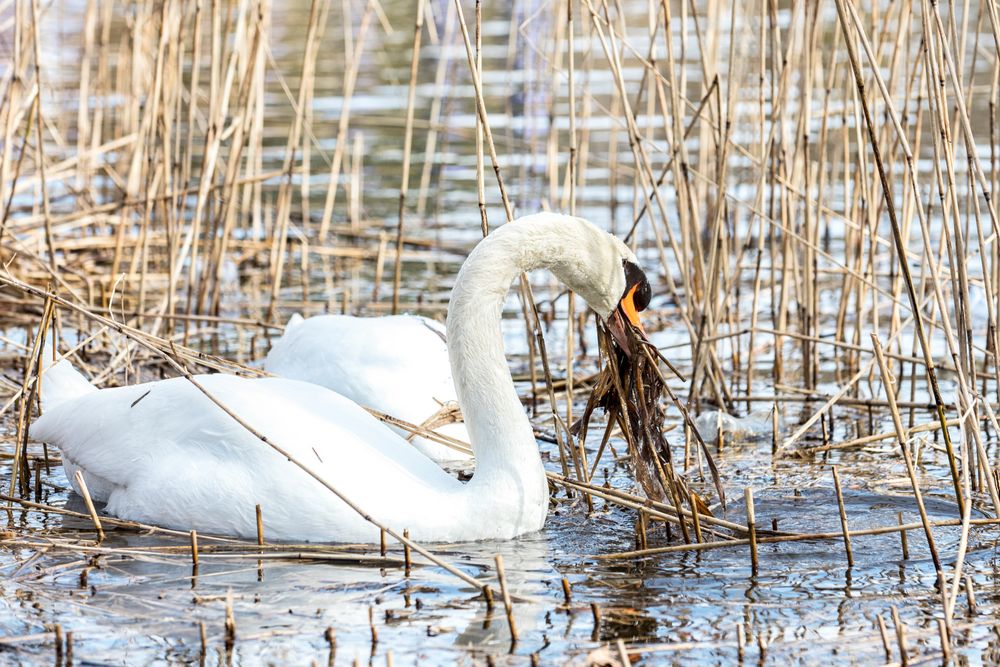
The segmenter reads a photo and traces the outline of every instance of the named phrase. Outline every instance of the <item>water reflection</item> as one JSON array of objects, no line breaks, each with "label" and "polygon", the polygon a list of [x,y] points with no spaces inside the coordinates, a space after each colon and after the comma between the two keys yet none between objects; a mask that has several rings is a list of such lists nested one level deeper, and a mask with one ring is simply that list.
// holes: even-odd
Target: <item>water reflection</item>
[{"label": "water reflection", "polygon": [[[199,660],[200,623],[205,623],[211,656],[225,660],[224,634],[226,597],[230,595],[238,635],[232,656],[235,663],[295,659],[307,654],[325,663],[330,647],[323,633],[335,628],[338,660],[349,663],[357,656],[379,665],[388,650],[430,661],[452,661],[465,650],[524,656],[538,651],[546,659],[563,660],[596,643],[614,639],[686,645],[672,659],[735,660],[738,624],[747,636],[747,660],[790,652],[801,657],[828,650],[837,642],[878,636],[872,619],[896,605],[917,638],[940,607],[935,571],[921,530],[909,530],[905,559],[898,533],[853,537],[854,566],[847,569],[840,539],[760,544],[760,570],[752,575],[748,547],[670,554],[637,560],[598,560],[588,556],[634,549],[635,513],[597,503],[590,518],[581,499],[560,499],[544,531],[512,541],[445,545],[437,553],[476,576],[491,578],[493,555],[503,553],[510,589],[522,599],[513,606],[520,639],[513,647],[501,602],[489,611],[481,595],[437,568],[420,566],[407,578],[402,567],[258,556],[250,545],[241,557],[202,551],[196,573],[192,571],[188,540],[110,529],[105,545],[127,552],[101,556],[54,547],[63,538],[93,539],[89,519],[13,510],[9,526],[19,534],[35,535],[31,545],[5,550],[0,566],[8,579],[2,599],[8,613],[1,627],[10,634],[38,632],[55,621],[74,628],[80,651],[127,651],[146,660]],[[731,479],[741,477],[761,490],[755,501],[759,526],[778,518],[781,531],[809,533],[841,530],[829,480],[789,476],[780,487],[768,487],[767,441],[732,443],[730,455],[721,459]],[[877,490],[883,474],[874,469],[868,476],[852,476],[843,493],[849,524],[853,530],[919,521],[912,497]],[[995,577],[998,559],[989,530],[974,533],[965,567],[975,582],[980,613],[997,608],[1000,592]],[[80,512],[83,502],[66,492],[66,479],[56,470],[45,500]],[[934,528],[935,541],[947,567],[961,535],[958,527]],[[957,512],[951,499],[928,495],[925,503],[931,521],[953,519]],[[860,642],[851,655],[881,656],[881,642]],[[733,500],[722,517],[735,522],[745,521],[743,503]],[[667,544],[664,528],[654,523],[647,532],[650,546]],[[625,470],[610,465],[607,478],[612,485],[626,484]],[[572,607],[563,609],[562,577],[572,584]],[[380,639],[373,647],[368,619],[369,607]],[[596,637],[591,602],[599,604],[601,616]]]},{"label": "water reflection", "polygon": [[[409,578],[400,566],[366,566],[314,560],[204,554],[193,573],[185,539],[110,530],[106,545],[137,553],[105,556],[59,545],[60,540],[89,541],[94,537],[90,520],[13,508],[3,528],[27,539],[0,548],[0,633],[11,637],[39,633],[55,621],[75,632],[78,662],[197,663],[201,658],[200,623],[206,627],[207,663],[327,664],[336,635],[335,662],[383,664],[390,649],[402,664],[482,663],[486,654],[521,665],[536,651],[545,663],[579,662],[600,643],[616,638],[686,646],[650,655],[647,663],[732,663],[738,659],[737,637],[743,632],[745,663],[791,659],[814,665],[838,651],[860,664],[886,660],[875,621],[897,607],[910,632],[912,646],[934,647],[941,604],[925,538],[920,530],[909,531],[906,558],[897,532],[853,539],[854,567],[846,567],[841,540],[760,544],[760,570],[752,574],[748,547],[668,554],[634,561],[599,560],[589,556],[634,549],[635,514],[597,502],[594,514],[561,496],[543,532],[516,540],[443,546],[436,552],[477,576],[492,577],[493,554],[503,553],[511,590],[520,598],[513,611],[521,639],[514,647],[501,604],[489,611],[480,594],[436,567],[417,567]],[[829,469],[836,462],[845,481],[845,507],[852,530],[919,520],[892,440],[847,452],[832,450],[803,459],[772,459],[770,437],[760,437],[760,405],[748,405],[723,445],[712,441],[733,499],[724,517],[743,522],[742,487],[756,488],[758,524],[796,532],[839,532]],[[434,251],[404,265],[403,301],[439,317],[463,253],[479,238],[475,191],[473,117],[468,91],[459,85],[447,90],[441,134],[443,148],[433,160],[427,220],[412,220],[415,235],[434,244]],[[507,52],[508,39],[524,30],[542,32],[553,27],[551,16],[528,22],[496,2],[484,25],[488,107],[506,111],[491,117],[511,174],[508,184],[523,210],[538,209],[549,184],[543,182],[549,77],[531,78],[541,56],[526,49]],[[401,132],[397,117],[408,74],[410,2],[384,2],[394,33],[384,34],[353,98],[354,128],[363,147],[363,211],[374,223],[337,246],[369,254],[379,231],[392,231],[397,209]],[[313,261],[291,277],[285,301],[331,311],[374,289],[375,261]],[[342,62],[341,26],[331,26],[325,75],[316,87],[312,174],[324,174],[342,106],[340,81],[328,72]],[[993,617],[1000,609],[996,528],[975,530],[964,569],[976,585],[978,617],[960,610],[955,623]],[[622,229],[633,184],[623,177],[611,190],[607,162],[589,162],[580,189],[580,213]],[[282,72],[296,71],[309,3],[296,2],[276,14],[272,53]],[[194,345],[243,360],[263,356],[267,335],[256,328],[221,327],[191,340]],[[676,303],[659,293],[653,308],[663,314],[651,338],[679,364],[691,364],[690,334],[674,320]],[[226,282],[222,314],[258,318],[269,287],[257,274]],[[889,428],[873,411],[839,408],[826,438],[835,443]],[[968,647],[968,662],[1000,660],[1000,635],[986,622],[957,630],[959,652]],[[516,298],[509,299],[504,342],[516,373],[527,368],[527,344]],[[816,382],[819,394],[835,392],[857,364],[824,349]],[[42,662],[52,655],[48,639],[0,649],[0,661]],[[84,511],[56,469],[42,488],[42,502]],[[917,466],[926,488],[948,488],[946,468],[929,453]],[[421,80],[433,81],[440,54],[465,57],[457,43],[445,40],[422,60]],[[950,527],[933,529],[946,569],[952,568],[960,530]],[[817,406],[803,401],[780,407],[782,428],[797,428]],[[955,519],[955,505],[945,494],[924,497],[932,520]],[[268,117],[268,147],[282,146],[290,118],[284,110]],[[544,332],[553,360],[565,355],[565,325],[558,319]],[[629,488],[628,473],[607,458],[597,474],[617,488]],[[71,2],[62,25],[68,43],[76,37],[83,8]],[[231,595],[237,637],[231,653],[225,650],[226,600]],[[586,79],[595,95],[612,90],[610,75],[598,67]],[[596,155],[607,155],[607,133],[594,131],[589,149]],[[750,183],[735,183],[730,190],[736,199],[753,200]],[[668,543],[662,525],[650,528],[650,547]],[[428,116],[432,93],[421,88],[418,116]],[[12,421],[3,418],[3,452],[12,448]],[[825,248],[840,248],[844,231],[834,225]],[[322,208],[324,193],[317,183],[309,203],[314,213]],[[562,577],[573,587],[570,609],[563,609]],[[265,156],[265,165],[280,166],[282,153],[275,149]],[[434,3],[439,34],[447,34],[441,6]],[[769,377],[772,358],[758,360],[760,377]],[[761,312],[775,307],[767,289],[758,304]],[[555,297],[542,277],[537,284],[540,298]],[[927,400],[926,388],[918,379],[912,400]],[[586,444],[591,459],[599,448],[599,432]],[[488,204],[492,221],[503,217],[493,197]],[[982,326],[982,305],[972,304],[973,321]],[[784,366],[789,377],[801,371],[794,359]],[[591,602],[601,609],[596,638]],[[559,453],[542,441],[543,452],[554,462]],[[302,257],[293,247],[289,265],[301,266]],[[748,241],[757,232],[733,223]],[[529,80],[530,91],[514,85],[516,76]],[[380,639],[372,644],[369,609]],[[24,329],[3,333],[23,343]],[[268,106],[287,106],[277,91]],[[545,36],[527,34],[527,43],[540,44]],[[596,346],[590,328],[581,345]],[[152,548],[177,547],[178,553],[153,552]],[[656,265],[651,246],[639,250]],[[0,465],[0,480],[9,480],[9,469]],[[943,377],[942,386],[949,394],[955,385]],[[935,338],[936,354],[946,350]]]}]

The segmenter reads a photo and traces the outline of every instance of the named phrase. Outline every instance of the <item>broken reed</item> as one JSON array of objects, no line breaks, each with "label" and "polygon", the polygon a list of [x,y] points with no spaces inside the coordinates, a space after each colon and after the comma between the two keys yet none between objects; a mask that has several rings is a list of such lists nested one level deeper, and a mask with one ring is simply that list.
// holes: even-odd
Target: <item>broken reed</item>
[{"label": "broken reed", "polygon": [[[710,513],[707,505],[688,485],[683,476],[676,471],[671,451],[663,432],[666,416],[660,399],[669,388],[659,369],[660,354],[637,328],[626,320],[623,313],[617,312],[611,316],[623,329],[624,341],[615,340],[608,324],[598,323],[599,350],[605,365],[595,381],[580,421],[574,428],[578,439],[584,443],[596,408],[602,408],[608,420],[606,435],[613,424],[617,425],[626,443],[635,477],[648,499],[655,501],[670,501],[679,509],[684,502],[691,502],[691,513]],[[717,469],[709,451],[701,441],[703,451],[713,475],[720,501],[724,503],[725,499]],[[595,458],[600,462],[607,440],[605,436]],[[681,519],[680,525],[685,536],[685,541],[689,541],[687,523]]]}]

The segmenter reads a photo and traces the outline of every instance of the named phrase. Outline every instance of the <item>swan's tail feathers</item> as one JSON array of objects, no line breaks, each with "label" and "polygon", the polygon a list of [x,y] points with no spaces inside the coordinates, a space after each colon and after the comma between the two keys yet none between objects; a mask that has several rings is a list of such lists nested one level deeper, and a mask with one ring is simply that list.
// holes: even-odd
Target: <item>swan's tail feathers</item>
[{"label": "swan's tail feathers", "polygon": [[302,315],[298,313],[294,313],[287,322],[285,326],[285,331],[287,332],[295,328],[305,321],[305,319]]},{"label": "swan's tail feathers", "polygon": [[61,360],[44,370],[41,380],[41,401],[43,410],[49,410],[64,402],[75,399],[97,390],[68,360]]}]

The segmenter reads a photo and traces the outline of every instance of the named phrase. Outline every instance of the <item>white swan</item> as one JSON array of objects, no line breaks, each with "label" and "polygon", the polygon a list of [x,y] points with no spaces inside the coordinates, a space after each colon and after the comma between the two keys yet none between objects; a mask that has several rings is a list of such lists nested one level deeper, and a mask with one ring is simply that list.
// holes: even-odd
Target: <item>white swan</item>
[{"label": "white swan", "polygon": [[[457,481],[349,399],[317,385],[280,378],[248,379],[222,375],[197,376],[197,381],[211,394],[377,520],[399,531],[408,527],[414,540],[451,541],[512,537],[542,528],[548,507],[546,479],[532,429],[516,393],[504,355],[500,327],[501,310],[511,282],[523,271],[548,268],[588,303],[604,321],[622,328],[624,316],[638,324],[636,309],[644,308],[649,288],[632,252],[619,240],[581,219],[551,213],[523,217],[496,230],[474,249],[460,271],[453,290],[447,322],[451,366],[477,461],[475,476],[466,484]],[[269,539],[362,542],[378,541],[378,530],[312,478],[246,430],[183,377],[96,391],[65,361],[46,372],[42,385],[44,414],[31,427],[31,437],[60,447],[69,480],[80,469],[92,493],[111,515],[173,528],[251,537],[256,534],[254,505],[262,504],[265,534]]]},{"label": "white swan", "polygon": [[[295,314],[289,321],[283,335],[274,342],[264,362],[264,369],[277,376],[309,382],[329,388],[365,406],[418,425],[423,424],[437,415],[444,405],[458,402],[450,367],[444,326],[427,318],[409,315],[377,317],[357,317],[345,315],[325,315],[305,319]],[[470,460],[470,454],[420,436],[410,438],[416,448],[440,464]],[[433,428],[436,433],[467,443],[470,437],[464,423],[447,423]],[[406,438],[412,434],[401,429],[394,429]]]}]

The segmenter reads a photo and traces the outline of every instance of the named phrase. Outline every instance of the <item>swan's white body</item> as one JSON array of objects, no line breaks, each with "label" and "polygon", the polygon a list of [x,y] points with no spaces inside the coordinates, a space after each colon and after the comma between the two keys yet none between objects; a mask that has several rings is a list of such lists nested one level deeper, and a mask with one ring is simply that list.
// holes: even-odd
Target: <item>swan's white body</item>
[{"label": "swan's white body", "polygon": [[[33,426],[33,437],[59,444],[68,478],[75,484],[74,472],[81,468],[91,493],[114,516],[181,529],[191,529],[249,537],[255,535],[255,505],[260,503],[269,539],[365,542],[377,541],[379,532],[335,496],[241,426],[183,377],[91,392],[47,411]],[[375,517],[392,516],[397,527],[420,526],[423,533],[435,523],[434,534],[446,541],[468,529],[451,498],[461,492],[464,486],[349,399],[309,383],[278,378],[248,379],[225,375],[201,375],[195,380],[228,408],[302,462]],[[77,372],[64,361],[48,371],[42,385],[54,375]],[[427,517],[421,510],[431,505],[442,509]]]},{"label": "swan's white body", "polygon": [[[444,325],[426,318],[408,315],[364,318],[344,315],[326,315],[306,319],[293,315],[284,333],[273,345],[264,363],[265,370],[278,376],[322,385],[360,404],[417,425],[423,424],[436,415],[443,406],[457,401],[449,360]],[[468,460],[470,456],[466,453],[422,437],[412,437],[413,445],[433,460],[443,463]],[[464,423],[451,423],[435,427],[437,433],[468,444],[469,438]],[[397,429],[405,437],[411,436],[409,432]]]},{"label": "swan's white body", "polygon": [[[517,274],[537,268],[550,269],[606,319],[615,309],[626,285],[622,260],[636,261],[633,254],[618,240],[585,221],[550,213],[523,218],[497,230],[475,248],[460,271],[452,295],[447,325],[451,367],[477,463],[474,478],[463,485],[350,400],[318,385],[283,378],[249,379],[216,375],[195,378],[210,394],[375,519],[397,530],[409,528],[414,539],[433,542],[512,537],[542,528],[548,503],[545,475],[532,430],[517,395],[504,356],[499,324],[505,295]],[[358,542],[376,542],[380,532],[309,475],[250,433],[183,377],[105,391],[94,389],[64,362],[48,370],[42,384],[44,414],[32,425],[31,437],[58,445],[63,454],[69,479],[80,469],[93,494],[116,516],[179,529],[253,537],[256,532],[254,505],[262,505],[266,536],[271,539]]]}]

